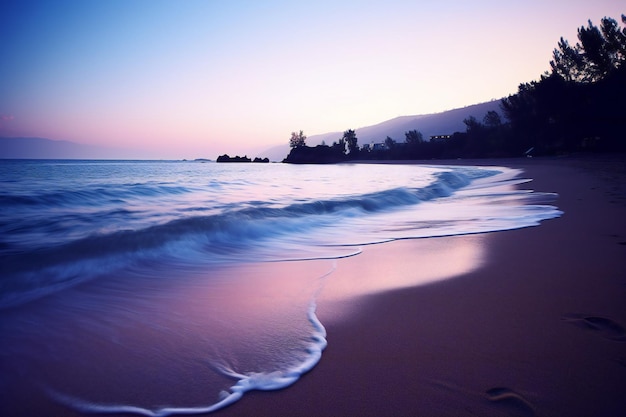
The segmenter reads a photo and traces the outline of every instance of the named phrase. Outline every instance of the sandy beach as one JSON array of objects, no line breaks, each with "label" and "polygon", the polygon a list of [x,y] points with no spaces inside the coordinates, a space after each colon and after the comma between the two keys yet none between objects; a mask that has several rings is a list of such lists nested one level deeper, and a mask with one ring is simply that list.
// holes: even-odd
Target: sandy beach
[{"label": "sandy beach", "polygon": [[[316,263],[325,272],[333,261],[335,270],[329,275],[317,300],[317,316],[326,328],[328,344],[318,364],[293,385],[280,391],[254,391],[246,393],[241,400],[210,415],[221,416],[612,416],[626,415],[626,191],[626,165],[623,157],[597,157],[462,161],[445,161],[450,164],[501,166],[523,169],[522,177],[534,180],[518,188],[558,194],[555,205],[565,213],[559,218],[544,221],[537,227],[475,235],[400,241],[363,247],[363,255]],[[10,415],[77,416],[84,414],[61,404],[32,395],[33,383],[25,373],[20,383],[4,380]],[[282,270],[270,276],[321,275],[309,261],[268,265]],[[183,399],[188,393],[174,382],[166,381]],[[50,372],[71,375],[70,370],[53,368]],[[183,347],[172,344],[173,355]]]},{"label": "sandy beach", "polygon": [[[483,235],[480,240],[484,254],[477,268],[443,281],[365,296],[356,301],[352,313],[340,319],[333,318],[333,285],[357,285],[369,272],[378,279],[420,271],[434,267],[406,254],[419,253],[421,241],[404,241],[368,247],[369,255],[339,261],[336,272],[318,303],[318,315],[328,331],[328,345],[319,364],[292,387],[276,392],[251,392],[236,404],[212,414],[222,416],[472,416],[617,416],[626,414],[626,226],[625,166],[623,157],[568,158],[472,161],[479,165],[499,165],[522,169],[533,181],[522,188],[559,193],[556,204],[565,214],[536,227]],[[466,244],[471,237],[439,238],[439,244],[453,247]]]}]

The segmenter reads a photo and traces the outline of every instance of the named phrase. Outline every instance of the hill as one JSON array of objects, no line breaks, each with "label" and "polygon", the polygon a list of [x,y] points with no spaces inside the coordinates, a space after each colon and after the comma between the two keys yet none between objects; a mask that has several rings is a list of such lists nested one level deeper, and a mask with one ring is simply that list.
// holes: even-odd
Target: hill
[{"label": "hill", "polygon": [[[488,111],[496,111],[501,114],[500,107],[500,100],[477,104],[444,112],[422,115],[402,116],[370,126],[355,129],[359,145],[373,142],[378,143],[383,142],[388,135],[397,142],[403,142],[405,138],[405,132],[412,130],[420,130],[426,139],[433,135],[450,134],[459,131],[465,131],[464,119],[472,116],[481,121]],[[307,138],[307,145],[314,146],[324,142],[330,145],[342,137],[343,132],[331,132],[323,134],[312,135]],[[261,153],[267,156],[273,161],[282,161],[290,151],[287,138],[284,145],[277,145]]]}]

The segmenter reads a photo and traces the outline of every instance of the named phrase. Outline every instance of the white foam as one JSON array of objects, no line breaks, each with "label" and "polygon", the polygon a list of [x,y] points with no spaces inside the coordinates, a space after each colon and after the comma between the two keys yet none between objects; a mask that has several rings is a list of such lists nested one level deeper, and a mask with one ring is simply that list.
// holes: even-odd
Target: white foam
[{"label": "white foam", "polygon": [[[307,358],[299,364],[285,370],[278,370],[270,372],[252,372],[240,373],[225,365],[218,365],[214,366],[223,374],[237,380],[235,384],[230,387],[228,391],[222,391],[218,402],[206,406],[196,407],[166,407],[154,410],[137,406],[121,404],[103,404],[80,399],[51,389],[47,389],[50,396],[57,401],[71,408],[83,413],[98,414],[118,414],[122,413],[133,414],[150,417],[165,417],[173,415],[196,415],[210,413],[232,404],[240,399],[246,392],[254,390],[268,391],[284,389],[295,383],[302,375],[310,371],[320,360],[322,356],[322,351],[327,347],[326,330],[315,314],[316,308],[315,297],[309,305],[308,318],[313,328],[311,343],[306,347]],[[335,268],[322,277],[323,281]]]}]

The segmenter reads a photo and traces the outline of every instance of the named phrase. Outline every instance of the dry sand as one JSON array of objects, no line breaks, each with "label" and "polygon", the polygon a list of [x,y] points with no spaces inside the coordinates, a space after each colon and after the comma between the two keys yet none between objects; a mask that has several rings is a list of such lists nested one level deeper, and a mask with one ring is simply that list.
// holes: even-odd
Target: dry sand
[{"label": "dry sand", "polygon": [[[481,267],[448,280],[363,297],[352,307],[353,314],[333,321],[333,302],[326,301],[334,293],[332,279],[319,304],[318,313],[328,329],[328,345],[319,364],[296,384],[279,392],[251,392],[237,403],[212,415],[218,416],[626,416],[626,175],[624,157],[462,161],[467,164],[521,167],[534,182],[523,187],[560,194],[556,204],[565,215],[531,228],[483,235],[486,257]],[[334,281],[357,280],[371,271],[373,276],[405,274],[425,269],[418,256],[412,257],[406,253],[420,253],[420,241],[404,241],[367,248],[368,255],[339,261]],[[440,242],[453,247],[468,242],[466,238],[446,238]]]}]

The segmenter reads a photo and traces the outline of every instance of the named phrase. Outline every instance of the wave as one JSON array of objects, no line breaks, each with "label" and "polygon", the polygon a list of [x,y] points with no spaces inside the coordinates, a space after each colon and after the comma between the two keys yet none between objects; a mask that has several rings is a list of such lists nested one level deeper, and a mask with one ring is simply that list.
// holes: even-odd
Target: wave
[{"label": "wave", "polygon": [[[3,334],[44,347],[72,365],[75,357],[87,362],[94,358],[92,340],[111,342],[103,348],[112,357],[136,365],[127,370],[151,368],[167,356],[169,368],[184,371],[189,364],[207,382],[200,396],[184,402],[162,402],[159,382],[154,385],[157,394],[138,403],[123,394],[133,378],[103,397],[98,375],[109,375],[109,368],[88,365],[69,380],[82,381],[80,387],[58,382],[67,379],[64,360],[62,376],[38,381],[52,399],[82,413],[133,414],[157,417],[211,413],[238,400],[249,390],[278,390],[291,385],[318,363],[326,346],[326,331],[316,315],[316,299],[337,264],[328,273],[327,262],[310,262],[311,278],[290,273],[294,263],[252,265],[251,270],[230,268],[232,263],[332,259],[359,254],[361,245],[381,243],[392,240],[488,232],[529,226],[561,214],[551,203],[557,195],[518,190],[515,186],[528,180],[517,178],[520,170],[448,167],[428,173],[428,182],[384,178],[385,189],[369,192],[321,192],[325,197],[306,199],[304,192],[288,193],[292,180],[279,184],[282,198],[263,196],[256,179],[239,188],[225,190],[224,199],[207,203],[206,188],[194,195],[194,185],[171,188],[171,183],[127,184],[133,191],[117,192],[115,183],[102,194],[101,190],[39,193],[41,200],[9,202],[16,205],[40,204],[53,210],[38,212],[36,220],[42,223],[51,213],[50,226],[37,230],[44,238],[40,244],[0,242],[0,309],[9,309],[93,279],[91,285],[65,292],[36,308],[5,311],[8,317],[25,317],[13,322],[5,321]],[[125,219],[150,209],[150,205],[162,203],[171,196],[175,204],[165,204],[131,229]],[[264,313],[255,303],[237,295],[240,288],[271,302],[271,313]],[[126,197],[137,191],[133,207],[105,203]],[[127,229],[96,233],[101,225],[119,222]],[[52,227],[63,231],[65,221],[75,228],[61,237],[49,236]],[[266,280],[281,270],[290,285],[270,285],[278,281]],[[261,288],[279,289],[280,297],[267,296]],[[90,208],[104,202],[97,210],[65,210],[63,206]],[[21,353],[28,349],[13,341],[7,345]],[[226,182],[210,180],[208,187],[214,188]],[[182,208],[184,216],[170,216],[171,211]],[[276,308],[282,298],[288,301],[288,307]],[[92,378],[96,388],[82,390]],[[255,332],[235,331],[240,325]],[[284,292],[294,282],[294,294]],[[376,190],[378,185],[359,189]],[[90,215],[97,227],[88,224]],[[185,201],[178,205],[177,194]],[[398,184],[422,184],[412,187]],[[133,362],[140,356],[145,362]],[[197,366],[197,359],[207,367]]]},{"label": "wave", "polygon": [[[194,415],[211,413],[234,403],[241,399],[246,392],[257,390],[262,391],[268,391],[284,389],[298,381],[300,377],[315,367],[322,357],[322,352],[327,347],[326,330],[316,315],[316,294],[310,302],[307,314],[311,327],[309,343],[304,347],[305,358],[298,363],[290,366],[285,369],[279,369],[269,372],[251,372],[241,373],[236,371],[229,365],[225,363],[214,363],[212,368],[219,373],[236,381],[227,391],[222,391],[217,402],[205,406],[185,407],[166,407],[155,409],[123,404],[110,404],[88,401],[61,392],[49,387],[45,388],[49,396],[58,402],[82,413],[113,414],[133,414],[151,417],[168,417],[174,415]],[[327,277],[332,271],[321,278]]]},{"label": "wave", "polygon": [[128,198],[138,198],[159,197],[165,195],[171,195],[175,196],[191,192],[190,188],[166,184],[141,184],[123,184],[117,187],[108,185],[97,186],[75,190],[60,190],[40,193],[35,195],[26,195],[18,194],[0,195],[0,206],[4,209],[18,209],[24,206],[41,206],[46,208],[63,207],[75,207],[100,205],[106,202],[122,202]]},{"label": "wave", "polygon": [[[273,261],[303,259],[336,258],[353,255],[359,251],[347,246],[377,243],[400,238],[438,236],[499,230],[510,227],[494,221],[490,224],[467,230],[445,224],[446,218],[436,219],[432,223],[411,221],[395,227],[386,223],[389,219],[381,220],[380,216],[410,208],[418,204],[449,197],[476,180],[492,177],[500,171],[481,169],[456,169],[436,173],[434,182],[424,187],[415,189],[400,187],[369,193],[322,200],[297,202],[276,208],[272,203],[258,201],[253,205],[239,209],[235,206],[218,214],[190,216],[143,228],[92,235],[54,246],[14,252],[5,249],[0,256],[0,308],[11,307],[113,271],[145,262],[167,262],[179,265],[205,265],[218,262]],[[546,214],[546,210],[531,211],[529,206],[525,226],[547,217],[554,217],[554,213]],[[505,184],[505,180],[474,187],[479,190]],[[166,193],[184,192],[184,187],[168,187]],[[384,229],[386,234],[382,238],[376,229]],[[411,234],[412,229],[423,229],[418,233]],[[505,219],[510,223],[517,219]]]}]

